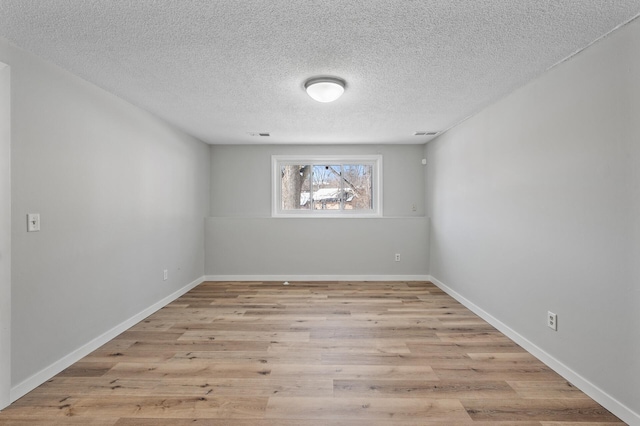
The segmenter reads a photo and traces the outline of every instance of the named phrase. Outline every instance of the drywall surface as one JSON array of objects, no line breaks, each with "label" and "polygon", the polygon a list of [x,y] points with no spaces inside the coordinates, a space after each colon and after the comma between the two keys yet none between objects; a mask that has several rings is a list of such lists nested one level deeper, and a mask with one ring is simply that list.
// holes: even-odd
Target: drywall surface
[{"label": "drywall surface", "polygon": [[[306,278],[336,276],[351,279],[366,280],[376,276],[426,276],[428,264],[426,260],[428,220],[424,217],[405,218],[371,218],[367,219],[333,218],[304,219],[238,218],[208,218],[206,225],[206,269],[209,275],[224,276],[255,276],[259,281],[261,276],[278,277],[288,280],[302,277]],[[396,262],[394,256],[397,252],[402,255],[400,262]]]},{"label": "drywall surface", "polygon": [[[599,389],[600,394],[616,401],[610,409],[627,421],[640,425],[640,232],[640,43],[640,21],[633,22],[426,145],[427,161],[427,214],[430,218],[430,274],[534,344]],[[546,327],[547,310],[558,314],[558,332]]]},{"label": "drywall surface", "polygon": [[[385,217],[424,216],[424,167],[421,163],[424,147],[419,145],[243,145],[238,146],[214,145],[211,150],[211,217],[271,217],[271,155],[383,155],[383,211]],[[416,211],[411,210],[415,203]]]},{"label": "drywall surface", "polygon": [[[11,66],[12,78],[12,384],[16,386],[52,363],[203,275],[204,269],[204,220],[209,210],[209,147],[160,121],[151,115],[98,88],[0,40],[0,59]],[[40,213],[41,231],[26,233],[26,213]],[[163,269],[169,269],[169,280],[163,281]]]},{"label": "drywall surface", "polygon": [[0,63],[0,409],[8,405],[10,398],[11,370],[11,353],[10,349],[11,321],[11,165],[10,120],[10,69],[6,64]]},{"label": "drywall surface", "polygon": [[[231,146],[222,145],[211,148],[211,217],[207,222],[206,245],[206,275],[289,274],[308,275],[425,275],[427,270],[427,231],[424,213],[425,189],[424,185],[423,146],[411,145],[356,145],[352,146],[326,145]],[[381,154],[383,159],[383,217],[375,219],[307,218],[271,218],[271,155],[366,155]],[[400,262],[395,262],[394,254],[399,252],[402,256]],[[409,240],[403,240],[400,235],[406,236]]]}]

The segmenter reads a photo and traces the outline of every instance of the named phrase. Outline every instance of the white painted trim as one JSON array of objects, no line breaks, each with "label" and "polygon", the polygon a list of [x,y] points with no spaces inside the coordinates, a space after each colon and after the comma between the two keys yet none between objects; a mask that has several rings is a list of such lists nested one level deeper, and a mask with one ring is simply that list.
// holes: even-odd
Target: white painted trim
[{"label": "white painted trim", "polygon": [[226,282],[241,281],[287,281],[291,282],[310,281],[401,281],[428,281],[431,277],[427,275],[209,275],[205,276],[205,281],[222,281]]},{"label": "white painted trim", "polygon": [[11,402],[15,401],[84,357],[155,312],[181,296],[198,285],[205,281],[205,277],[201,277],[162,299],[154,304],[116,326],[74,351],[65,356],[39,372],[33,375],[11,389]]},{"label": "white painted trim", "polygon": [[0,411],[10,404],[11,373],[11,247],[11,116],[11,96],[10,67],[6,64],[0,62],[0,122]]},{"label": "white painted trim", "polygon": [[427,279],[433,283],[448,294],[515,342],[556,372],[590,397],[627,423],[631,425],[640,425],[640,414],[634,412],[630,408],[623,404],[560,361],[496,318],[448,286],[431,275]]}]

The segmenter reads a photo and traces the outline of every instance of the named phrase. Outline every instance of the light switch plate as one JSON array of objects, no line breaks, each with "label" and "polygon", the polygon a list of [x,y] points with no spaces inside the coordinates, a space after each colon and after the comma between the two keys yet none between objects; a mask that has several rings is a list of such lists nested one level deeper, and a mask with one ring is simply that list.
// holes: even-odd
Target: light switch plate
[{"label": "light switch plate", "polygon": [[27,214],[27,231],[30,232],[35,232],[40,231],[40,215],[37,213],[30,213],[32,214]]}]

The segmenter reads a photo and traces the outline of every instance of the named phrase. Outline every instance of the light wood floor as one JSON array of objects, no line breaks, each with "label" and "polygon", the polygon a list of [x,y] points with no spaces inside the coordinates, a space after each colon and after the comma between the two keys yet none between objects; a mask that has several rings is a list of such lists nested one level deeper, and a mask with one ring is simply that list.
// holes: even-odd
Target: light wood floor
[{"label": "light wood floor", "polygon": [[576,426],[621,425],[621,421],[432,284],[423,282],[356,283],[340,282],[310,283],[232,283],[206,282],[137,325],[0,412],[0,425],[66,425],[173,426],[194,425],[283,426],[466,425]]}]

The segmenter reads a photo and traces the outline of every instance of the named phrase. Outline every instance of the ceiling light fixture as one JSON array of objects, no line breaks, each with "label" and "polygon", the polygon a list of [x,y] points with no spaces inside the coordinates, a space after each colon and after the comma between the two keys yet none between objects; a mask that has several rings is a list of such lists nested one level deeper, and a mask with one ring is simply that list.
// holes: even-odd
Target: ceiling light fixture
[{"label": "ceiling light fixture", "polygon": [[305,84],[305,88],[309,96],[315,100],[324,103],[336,101],[344,92],[345,88],[345,82],[339,78],[331,77],[319,77],[310,79]]}]

